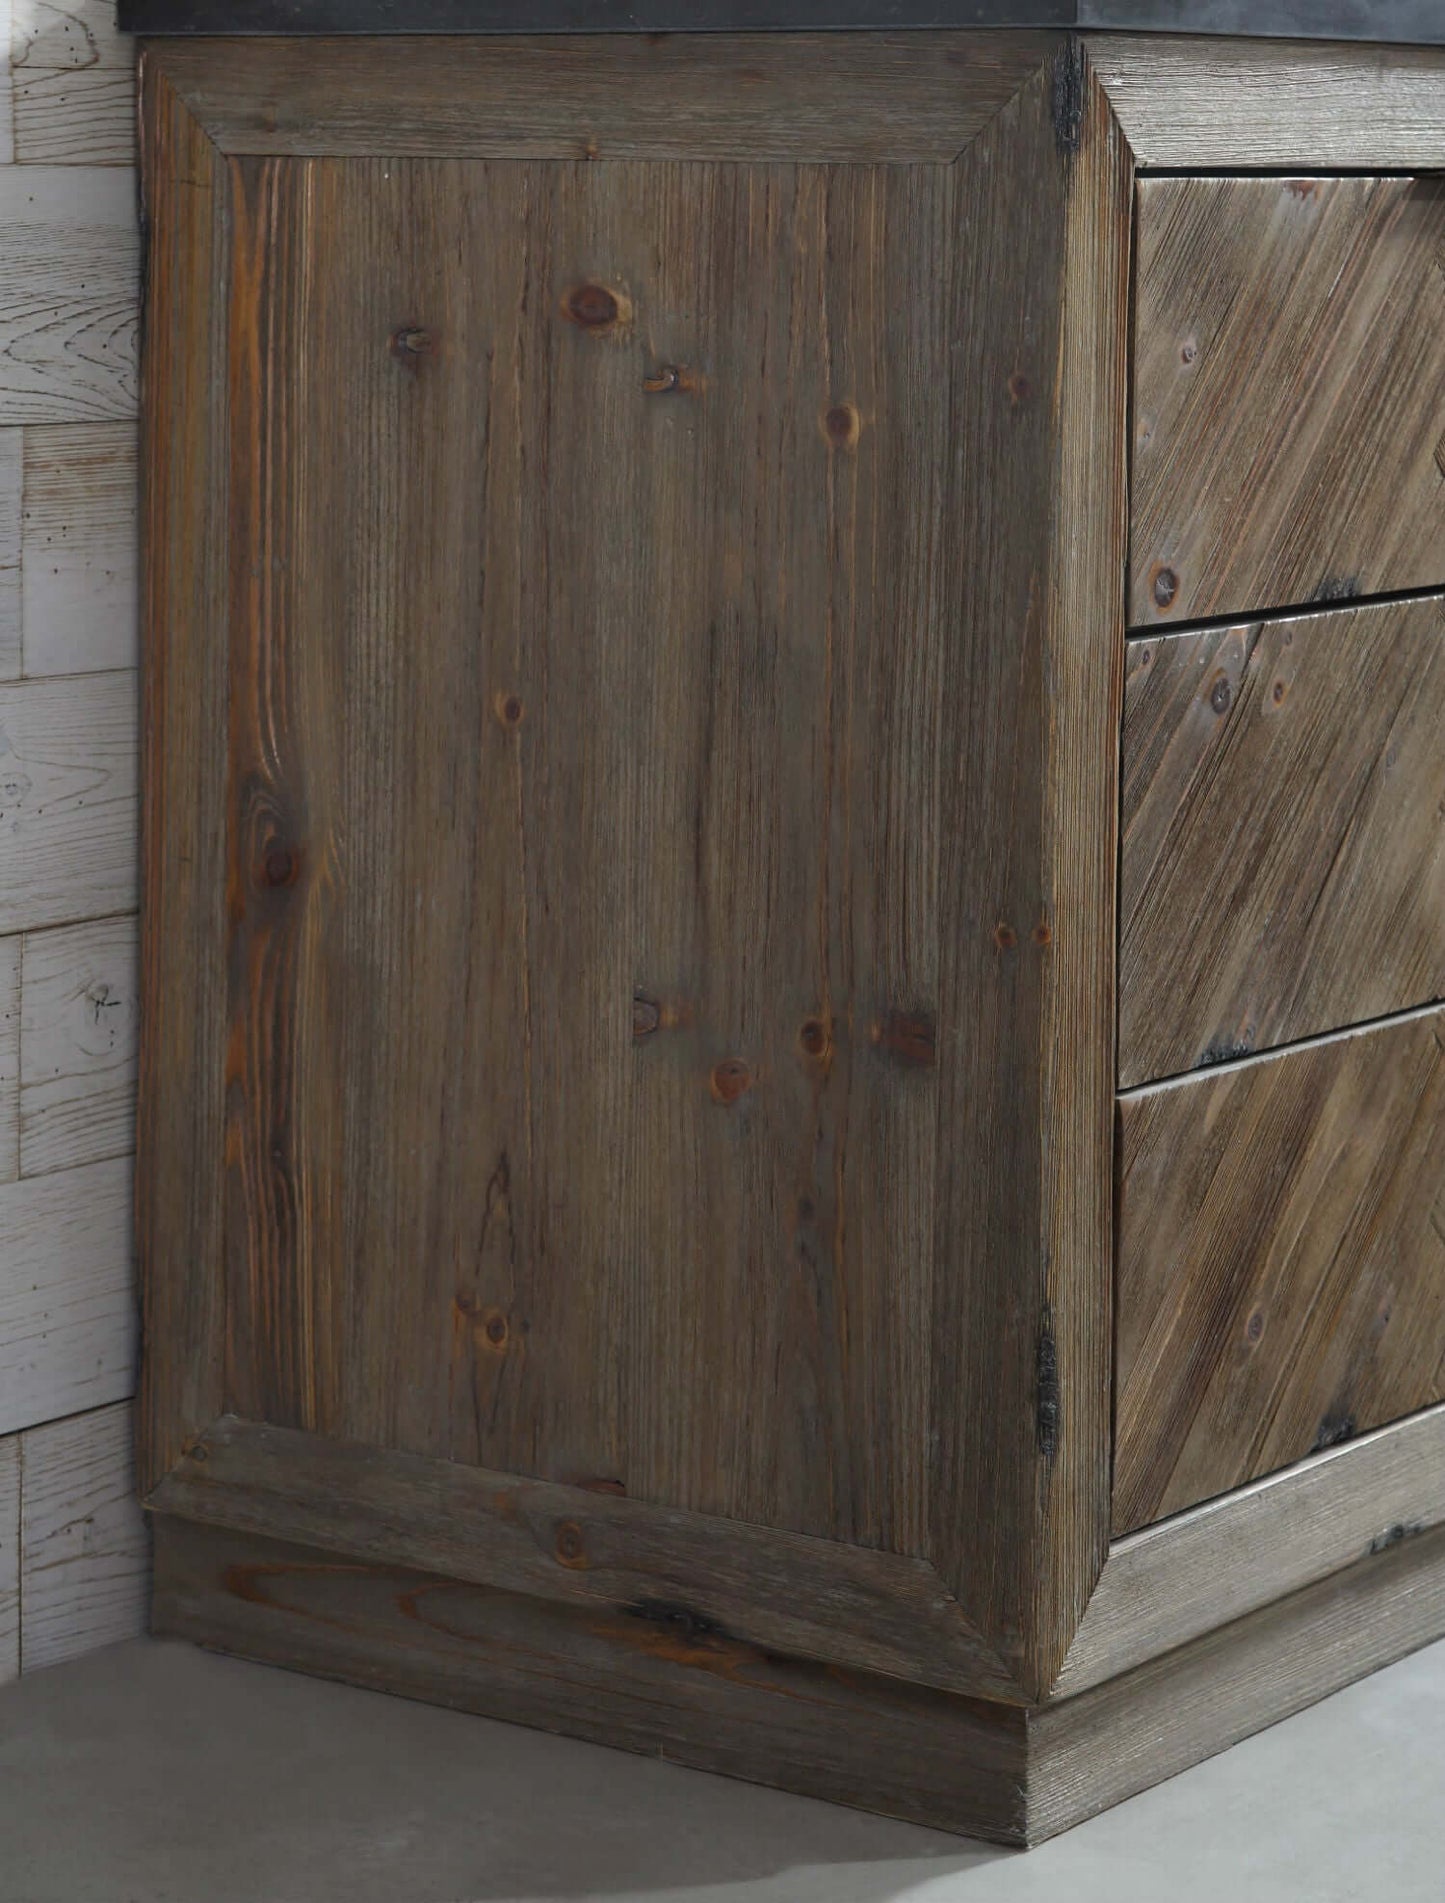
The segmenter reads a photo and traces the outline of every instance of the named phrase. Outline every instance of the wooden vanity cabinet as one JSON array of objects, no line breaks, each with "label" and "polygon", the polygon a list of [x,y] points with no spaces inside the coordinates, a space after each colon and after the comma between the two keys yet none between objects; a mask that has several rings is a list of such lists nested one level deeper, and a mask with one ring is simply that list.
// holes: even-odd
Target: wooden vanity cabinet
[{"label": "wooden vanity cabinet", "polygon": [[1445,53],[1021,32],[659,37],[153,41],[141,61],[146,234],[145,971],[139,1230],[144,1300],[141,1481],[155,1530],[157,1630],[1009,1842],[1037,1841],[1445,1631],[1441,993],[1445,357],[1438,318]]}]

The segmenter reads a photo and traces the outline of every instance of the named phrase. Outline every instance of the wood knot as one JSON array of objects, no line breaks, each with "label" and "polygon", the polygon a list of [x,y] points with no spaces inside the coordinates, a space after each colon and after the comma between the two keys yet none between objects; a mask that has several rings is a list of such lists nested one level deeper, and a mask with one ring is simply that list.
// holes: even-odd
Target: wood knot
[{"label": "wood knot", "polygon": [[1168,610],[1177,598],[1179,587],[1179,578],[1174,570],[1166,566],[1158,566],[1153,573],[1151,583],[1151,591],[1155,606],[1162,610]]},{"label": "wood knot", "polygon": [[415,325],[402,325],[392,332],[389,345],[392,356],[403,361],[414,361],[418,358],[433,354],[436,346],[435,334],[429,330]]},{"label": "wood knot", "polygon": [[810,1018],[802,1025],[799,1035],[800,1048],[809,1057],[820,1058],[826,1055],[830,1049],[831,1039],[827,1025],[820,1018]]},{"label": "wood knot", "polygon": [[1227,678],[1221,676],[1214,682],[1210,692],[1210,705],[1216,714],[1222,716],[1228,712],[1232,703],[1232,688]]},{"label": "wood knot", "polygon": [[584,1568],[587,1564],[585,1543],[581,1529],[575,1522],[567,1521],[559,1525],[555,1539],[555,1554],[559,1563],[573,1569]]},{"label": "wood knot", "polygon": [[562,307],[564,316],[580,328],[595,332],[613,329],[623,322],[629,313],[629,307],[624,296],[597,282],[586,282],[572,288],[565,296]]},{"label": "wood knot", "polygon": [[675,394],[686,395],[695,394],[701,387],[701,378],[686,365],[663,365],[644,378],[642,387],[646,394]]},{"label": "wood knot", "polygon": [[823,433],[830,445],[838,449],[851,450],[856,447],[861,431],[861,417],[857,408],[850,400],[829,407],[823,418]]},{"label": "wood knot", "polygon": [[493,1309],[487,1312],[482,1324],[482,1332],[486,1340],[494,1349],[504,1348],[509,1338],[509,1327],[505,1315],[499,1310]]},{"label": "wood knot", "polygon": [[523,700],[515,693],[498,692],[494,697],[493,706],[495,715],[500,724],[507,729],[513,729],[520,725],[524,717],[525,709]]},{"label": "wood knot", "polygon": [[752,1087],[754,1080],[751,1070],[741,1059],[728,1058],[715,1065],[710,1078],[710,1089],[714,1100],[723,1105],[730,1105],[736,1102]]},{"label": "wood knot", "polygon": [[1011,951],[1017,946],[1017,934],[1013,927],[1006,921],[1001,920],[996,924],[993,936],[997,948],[1002,951]]},{"label": "wood knot", "polygon": [[262,865],[262,875],[265,885],[270,888],[285,888],[294,885],[299,875],[299,856],[292,848],[275,843],[266,850]]},{"label": "wood knot", "polygon": [[1008,379],[1008,392],[1011,405],[1016,408],[1026,403],[1033,393],[1033,386],[1028,376],[1021,372],[1015,372]]},{"label": "wood knot", "polygon": [[634,1039],[643,1039],[655,1033],[661,1025],[662,1015],[660,1003],[640,993],[635,993],[632,1004],[632,1035]]}]

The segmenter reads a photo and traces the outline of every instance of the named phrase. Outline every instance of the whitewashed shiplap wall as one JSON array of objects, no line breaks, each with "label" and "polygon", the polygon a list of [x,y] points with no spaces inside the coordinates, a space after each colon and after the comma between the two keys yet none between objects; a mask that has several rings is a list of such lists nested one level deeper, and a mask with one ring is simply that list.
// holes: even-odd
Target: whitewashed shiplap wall
[{"label": "whitewashed shiplap wall", "polygon": [[129,1405],[135,1374],[131,1192],[136,1052],[136,704],[135,444],[138,244],[135,201],[132,47],[114,32],[112,0],[0,0],[0,1681],[142,1629],[145,1587],[144,1529],[132,1496]]}]

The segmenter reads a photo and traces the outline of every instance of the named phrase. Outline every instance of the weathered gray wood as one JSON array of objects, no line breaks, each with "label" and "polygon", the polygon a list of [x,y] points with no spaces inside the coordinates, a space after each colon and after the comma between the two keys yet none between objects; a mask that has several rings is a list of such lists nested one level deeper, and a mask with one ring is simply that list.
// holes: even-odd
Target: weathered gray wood
[{"label": "weathered gray wood", "polygon": [[1435,178],[1203,178],[1143,179],[1138,194],[1130,611],[1132,624],[1161,624],[1438,585],[1445,579],[1445,503],[1439,458],[1445,435],[1445,295],[1437,262],[1445,242],[1445,184]]},{"label": "weathered gray wood", "polygon": [[[947,512],[959,604],[944,682],[941,758],[953,765],[939,819],[946,841],[941,870],[939,1201],[933,1319],[933,1555],[944,1577],[996,1643],[1013,1634],[1022,1679],[1036,1695],[1053,1682],[1105,1557],[1101,1501],[1108,1488],[1112,1062],[1117,729],[1124,647],[1118,584],[1124,553],[1124,350],[1130,190],[1129,160],[1089,71],[1068,48],[998,118],[961,161],[956,302],[959,366],[951,424],[957,502]],[[1073,101],[1066,128],[1056,122],[1060,100]]]},{"label": "weathered gray wood", "polygon": [[1129,1094],[1121,1098],[1115,1437],[1115,1530],[1122,1534],[1445,1397],[1445,1010],[1427,1010]]},{"label": "weathered gray wood", "polygon": [[124,671],[60,680],[36,680],[0,686],[0,831],[7,873],[0,891],[0,931],[9,932],[132,909],[136,899],[137,765],[135,755],[137,685],[134,672]]},{"label": "weathered gray wood", "polygon": [[19,1548],[20,1480],[19,1435],[0,1438],[0,1685],[17,1677],[20,1669],[19,1622]]},{"label": "weathered gray wood", "polygon": [[137,659],[137,509],[136,432],[133,424],[31,427],[24,432],[24,670],[27,675],[54,675],[135,666]]},{"label": "weathered gray wood", "polygon": [[125,1398],[133,1392],[135,1357],[134,1280],[132,1268],[131,1165],[125,1158],[0,1186],[0,1434]]},{"label": "weathered gray wood", "polygon": [[136,223],[134,178],[126,169],[28,165],[0,168],[0,419],[7,424],[113,420],[135,416],[137,402],[136,345],[139,236]]},{"label": "weathered gray wood", "polygon": [[102,920],[24,937],[21,1019],[20,1140],[21,1169],[27,1177],[133,1151],[138,1030],[137,926],[134,917]]},{"label": "weathered gray wood", "polygon": [[21,1569],[24,1663],[27,1673],[143,1632],[147,1624],[150,1560],[148,1531],[135,1493],[131,1406],[127,1403],[34,1428],[22,1437]]},{"label": "weathered gray wood", "polygon": [[1434,598],[1152,639],[1131,644],[1125,696],[1123,818],[1120,887],[1119,1073],[1125,1087],[1398,1012],[1445,996],[1445,753],[1445,603]]},{"label": "weathered gray wood", "polygon": [[151,1495],[148,1504],[161,1513],[320,1548],[370,1563],[395,1564],[574,1604],[668,1602],[678,1617],[758,1646],[883,1672],[947,1689],[1019,1703],[1019,1689],[967,1623],[927,1563],[596,1493],[227,1418],[211,1426]]},{"label": "weathered gray wood", "polygon": [[156,1516],[155,1629],[246,1656],[533,1725],[919,1821],[1011,1842],[1022,1841],[1026,1739],[1023,1713],[876,1676],[765,1653],[662,1603],[625,1604],[604,1610],[559,1605],[406,1569],[339,1560],[334,1554]]},{"label": "weathered gray wood", "polygon": [[117,28],[115,0],[21,0],[17,5],[11,0],[10,62],[13,70],[30,68],[77,71],[101,69],[131,73],[134,62],[134,42]]},{"label": "weathered gray wood", "polygon": [[23,0],[13,8],[10,88],[13,92],[15,157],[21,163],[131,165],[135,158],[134,43],[116,30],[114,0]]},{"label": "weathered gray wood", "polygon": [[1037,1843],[1239,1741],[1445,1634],[1445,1528],[1403,1542],[1095,1690],[1030,1715],[1028,1841]]},{"label": "weathered gray wood", "polygon": [[170,81],[222,151],[251,155],[409,156],[571,160],[667,159],[748,161],[951,162],[1048,54],[1047,35],[905,33],[896,35],[578,36],[561,39],[438,38],[413,42],[402,60],[384,40],[335,39],[149,43],[145,58],[162,64]]},{"label": "weathered gray wood", "polygon": [[0,1183],[13,1182],[19,1174],[20,1132],[20,1040],[22,940],[18,937],[0,938]]},{"label": "weathered gray wood", "polygon": [[23,431],[18,428],[0,428],[0,681],[19,677],[22,665],[22,593]]},{"label": "weathered gray wood", "polygon": [[219,883],[224,865],[225,656],[215,634],[226,618],[228,516],[225,418],[228,372],[224,289],[229,241],[229,198],[223,162],[157,73],[146,88],[144,177],[150,223],[146,348],[148,386],[144,510],[151,536],[143,594],[146,653],[142,723],[146,857],[142,945],[142,1011],[150,1026],[141,1055],[137,1179],[137,1237],[144,1318],[157,1352],[143,1359],[137,1454],[143,1488],[152,1486],[177,1458],[181,1444],[221,1412],[218,1289],[203,1268],[222,1259],[221,1188],[215,1170],[223,1117],[224,925]]},{"label": "weathered gray wood", "polygon": [[1124,36],[1089,36],[1088,51],[1141,169],[1431,170],[1445,165],[1445,123],[1439,111],[1440,86],[1445,75],[1445,49],[1214,41],[1184,35],[1154,40]]},{"label": "weathered gray wood", "polygon": [[1434,1408],[1320,1455],[1115,1543],[1053,1694],[1068,1697],[1155,1658],[1369,1556],[1445,1523],[1445,1409]]}]

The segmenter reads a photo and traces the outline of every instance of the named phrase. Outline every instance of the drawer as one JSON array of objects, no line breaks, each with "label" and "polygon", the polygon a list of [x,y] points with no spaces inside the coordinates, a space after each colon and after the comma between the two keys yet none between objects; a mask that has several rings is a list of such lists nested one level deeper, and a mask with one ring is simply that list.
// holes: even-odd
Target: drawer
[{"label": "drawer", "polygon": [[1125,698],[1121,878],[1119,1065],[1127,1087],[1445,998],[1445,601],[1431,597],[1133,641],[1129,646]]},{"label": "drawer", "polygon": [[1392,177],[1306,178],[1175,178],[1144,179],[1138,193],[1130,621],[1138,627],[1438,585],[1445,576],[1445,180]]},{"label": "drawer", "polygon": [[1392,1022],[1126,1095],[1119,1104],[1119,1193],[1114,1521],[1116,1534],[1137,1528],[1441,1399],[1445,1335],[1445,1011],[1435,1007]]}]

